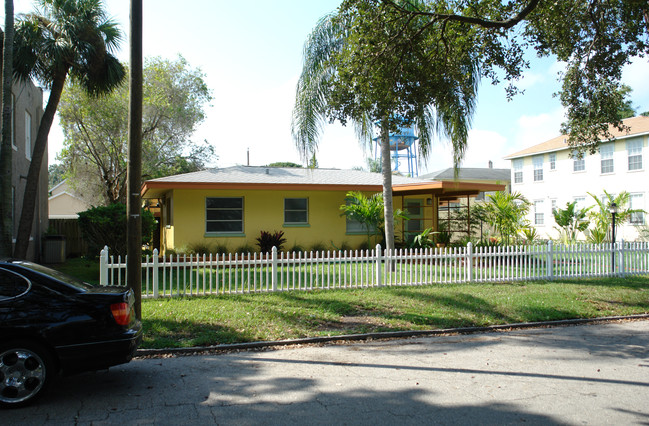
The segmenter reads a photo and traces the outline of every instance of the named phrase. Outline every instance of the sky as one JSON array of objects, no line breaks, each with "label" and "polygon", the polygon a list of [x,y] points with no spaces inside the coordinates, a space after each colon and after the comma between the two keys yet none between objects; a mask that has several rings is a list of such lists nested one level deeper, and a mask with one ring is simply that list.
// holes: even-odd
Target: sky
[{"label": "sky", "polygon": [[[214,146],[219,159],[211,166],[222,167],[247,164],[254,165],[264,165],[280,161],[301,162],[290,131],[296,84],[301,70],[304,41],[319,19],[337,8],[341,0],[249,0],[245,2],[218,0],[143,0],[143,49],[145,57],[157,56],[172,59],[182,55],[192,67],[201,69],[214,98],[206,109],[207,117],[191,138],[197,141],[206,140]],[[526,91],[508,103],[503,86],[494,86],[483,80],[478,93],[478,102],[462,167],[487,167],[490,160],[497,167],[509,167],[509,161],[502,159],[507,155],[557,136],[563,118],[563,110],[558,99],[552,96],[559,88],[556,73],[563,67],[551,58],[535,59],[518,85]],[[344,169],[366,166],[366,157],[373,157],[373,152],[360,146],[352,130],[335,123],[326,126],[320,140],[317,158],[319,167]],[[624,72],[622,80],[633,89],[631,101],[638,112],[649,111],[649,61],[645,58],[635,60]],[[115,53],[120,60],[128,63],[129,0],[106,0],[105,4],[109,16],[120,25],[125,35],[120,50]],[[452,167],[452,153],[448,140],[434,141],[432,152],[426,161],[420,159],[419,174]],[[63,146],[63,134],[56,121],[50,133],[49,144],[49,163],[54,163]],[[32,0],[14,0],[16,14],[33,11]]]}]

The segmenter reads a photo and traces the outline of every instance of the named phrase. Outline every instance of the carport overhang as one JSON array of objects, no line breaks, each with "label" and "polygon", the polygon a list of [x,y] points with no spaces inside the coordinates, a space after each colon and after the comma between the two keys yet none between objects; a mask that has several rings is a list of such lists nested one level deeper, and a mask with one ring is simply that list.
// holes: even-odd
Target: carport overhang
[{"label": "carport overhang", "polygon": [[503,191],[506,189],[506,185],[499,184],[479,183],[451,181],[427,181],[429,182],[395,185],[393,187],[393,195],[398,196],[429,195],[433,195],[440,199],[445,199],[458,197],[475,196],[482,192]]}]

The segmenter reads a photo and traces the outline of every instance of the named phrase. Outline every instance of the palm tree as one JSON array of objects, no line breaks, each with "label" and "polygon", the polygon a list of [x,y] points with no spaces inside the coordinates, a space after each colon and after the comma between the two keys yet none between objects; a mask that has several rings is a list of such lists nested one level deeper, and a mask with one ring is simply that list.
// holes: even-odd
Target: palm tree
[{"label": "palm tree", "polygon": [[[352,57],[351,61],[359,59],[349,53],[349,43],[352,25],[342,14],[330,14],[321,19],[306,40],[303,55],[303,69],[297,85],[292,121],[292,133],[297,147],[304,160],[316,151],[321,131],[328,120],[339,119],[344,125],[349,118],[355,128],[360,144],[371,146],[374,123],[379,123],[386,245],[388,249],[394,248],[394,221],[392,195],[392,179],[390,159],[390,133],[398,123],[414,126],[418,132],[420,158],[426,160],[430,151],[433,135],[437,134],[450,138],[454,151],[454,165],[456,169],[466,148],[469,125],[474,111],[479,72],[476,58],[468,51],[464,50],[461,54],[436,56],[420,50],[414,53],[406,47],[396,49],[400,68],[403,64],[402,59],[408,57],[409,74],[396,72],[392,69],[367,78],[380,78],[381,87],[393,88],[380,93],[369,88],[364,92],[363,85],[336,87],[340,70],[337,65]],[[350,112],[339,106],[335,112],[331,112],[331,105],[343,98],[354,104]],[[413,75],[428,79],[426,89],[419,90],[419,81],[413,81]],[[407,119],[398,116],[395,110],[409,111],[411,117]],[[388,112],[385,108],[385,104],[391,104],[396,108]],[[410,49],[427,49],[420,45]],[[396,90],[406,86],[408,90]],[[430,78],[437,79],[431,84]]]},{"label": "palm tree", "polygon": [[50,90],[50,95],[41,120],[34,145],[24,195],[14,254],[18,259],[26,257],[33,220],[40,171],[49,133],[62,92],[68,75],[91,95],[99,95],[109,92],[122,83],[126,71],[112,53],[118,46],[123,36],[116,23],[107,17],[101,0],[38,0],[38,12],[20,16],[15,26],[14,55],[14,77],[23,81],[33,78]]},{"label": "palm tree", "polygon": [[504,244],[509,245],[519,232],[527,226],[525,217],[529,210],[530,203],[523,195],[517,192],[509,193],[500,191],[488,196],[489,200],[484,206],[488,222],[499,234]]},{"label": "palm tree", "polygon": [[616,204],[619,210],[616,216],[616,222],[618,227],[630,220],[633,214],[644,213],[642,209],[633,209],[627,208],[630,198],[630,194],[624,190],[616,196],[604,190],[604,195],[600,198],[591,193],[587,193],[592,197],[596,204],[590,207],[588,213],[588,217],[593,226],[589,231],[588,240],[595,243],[602,243],[606,241],[612,241],[611,228],[611,221],[612,217],[610,212],[612,203]]}]

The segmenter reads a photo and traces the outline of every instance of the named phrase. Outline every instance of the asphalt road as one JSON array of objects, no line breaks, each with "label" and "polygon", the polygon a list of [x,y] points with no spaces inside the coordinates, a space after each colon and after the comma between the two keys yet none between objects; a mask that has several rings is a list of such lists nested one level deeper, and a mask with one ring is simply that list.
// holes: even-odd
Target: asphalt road
[{"label": "asphalt road", "polygon": [[142,359],[105,371],[60,379],[38,403],[30,407],[0,411],[0,425],[68,425],[72,424],[115,425],[151,424],[162,425],[197,424],[325,424],[332,425],[355,424],[614,424],[618,425],[649,424],[649,321],[520,330],[516,331],[318,346],[292,347],[278,350]]}]

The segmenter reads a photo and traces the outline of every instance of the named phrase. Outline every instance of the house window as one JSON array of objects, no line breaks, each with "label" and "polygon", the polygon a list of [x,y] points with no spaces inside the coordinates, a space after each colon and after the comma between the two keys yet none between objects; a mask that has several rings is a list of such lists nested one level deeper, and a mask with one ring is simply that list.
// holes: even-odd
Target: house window
[{"label": "house window", "polygon": [[626,146],[628,158],[628,170],[641,170],[643,166],[642,163],[642,154],[643,140],[634,140],[632,141],[627,141]]},{"label": "house window", "polygon": [[284,224],[308,224],[308,198],[284,198]]},{"label": "house window", "polygon": [[243,233],[243,197],[210,197],[206,199],[206,232],[229,233]]},{"label": "house window", "polygon": [[534,201],[534,224],[537,225],[544,225],[543,200],[536,200],[538,201]]},{"label": "house window", "polygon": [[551,153],[548,155],[549,159],[549,166],[550,170],[556,170],[556,153]]},{"label": "house window", "polygon": [[611,173],[615,172],[614,171],[614,161],[613,157],[614,153],[614,144],[611,143],[600,146],[601,166],[601,174]]},{"label": "house window", "polygon": [[557,199],[551,199],[551,210],[553,214],[557,211]]},{"label": "house window", "polygon": [[[350,216],[346,214],[346,233],[351,234],[364,234],[368,233],[368,230],[364,224],[359,221],[350,218]],[[376,227],[372,226],[369,232],[371,234],[377,231]],[[353,201],[349,199],[345,199],[346,205],[350,205]]]},{"label": "house window", "polygon": [[533,157],[534,175],[534,181],[543,181],[543,156],[542,155]]},{"label": "house window", "polygon": [[573,198],[576,204],[575,205],[576,210],[583,210],[586,206],[586,198],[582,196],[578,196]]},{"label": "house window", "polygon": [[[643,194],[630,194],[629,199],[629,206],[631,210],[643,210]],[[634,212],[630,214],[629,222],[633,225],[644,225],[644,211],[637,211],[639,212]]]},{"label": "house window", "polygon": [[32,148],[31,131],[32,125],[31,118],[32,118],[29,112],[25,111],[25,155],[27,159],[31,160]]},{"label": "house window", "polygon": [[523,181],[523,159],[517,159],[513,161],[514,177],[514,183],[522,183]]}]

